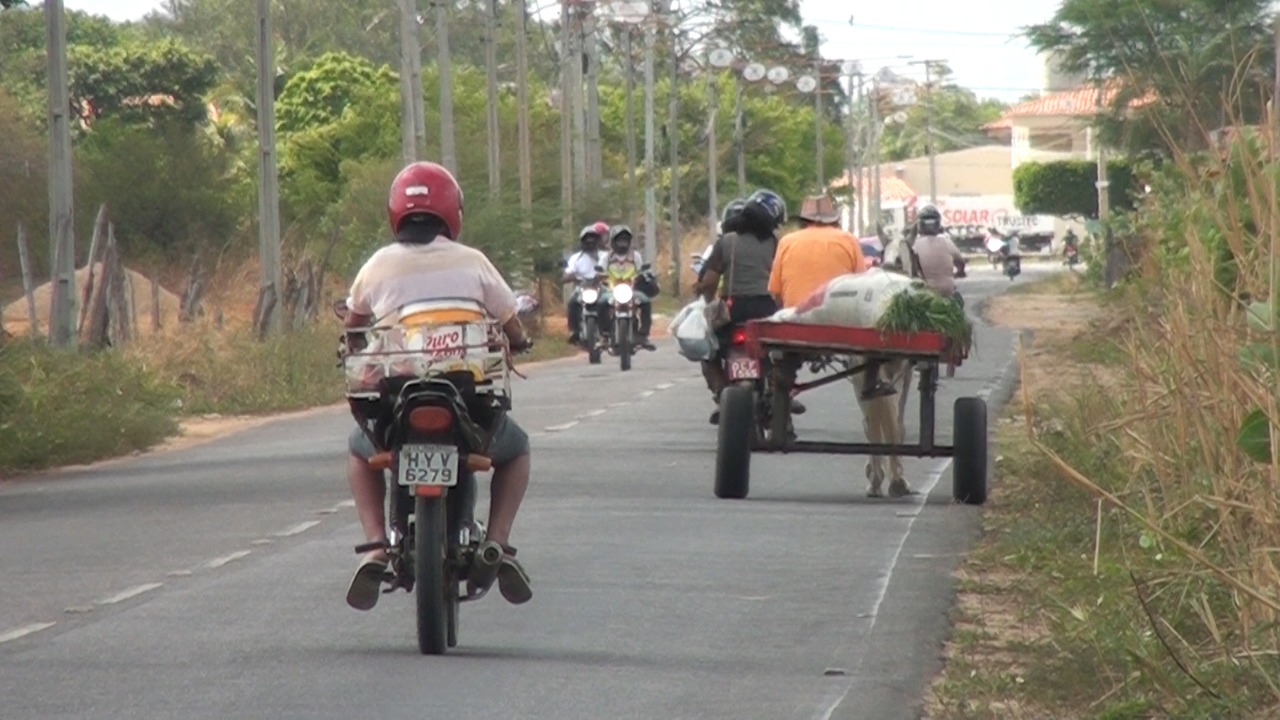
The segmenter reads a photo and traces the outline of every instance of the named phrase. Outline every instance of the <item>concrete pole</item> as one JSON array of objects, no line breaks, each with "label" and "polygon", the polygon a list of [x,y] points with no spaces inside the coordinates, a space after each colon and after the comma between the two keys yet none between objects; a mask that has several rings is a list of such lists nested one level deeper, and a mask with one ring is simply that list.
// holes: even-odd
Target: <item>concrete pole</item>
[{"label": "concrete pole", "polygon": [[272,47],[273,39],[270,18],[270,0],[257,0],[257,125],[259,145],[259,219],[261,288],[271,288],[275,301],[266,325],[269,333],[280,329],[284,298],[280,262],[280,230],[278,174],[274,126],[274,83],[275,69]]},{"label": "concrete pole", "polygon": [[822,59],[817,44],[814,45],[815,63],[814,68],[817,84],[814,91],[815,97],[815,138],[817,189],[818,193],[825,193],[827,185],[824,163],[824,133],[825,123],[823,103]]},{"label": "concrete pole", "polygon": [[449,36],[449,3],[442,0],[435,2],[438,60],[441,124],[441,145],[442,164],[456,175],[459,171],[455,146],[453,99],[453,90]]},{"label": "concrete pole", "polygon": [[718,154],[717,131],[718,98],[715,74],[709,64],[706,70],[706,88],[708,107],[707,128],[708,150],[708,183],[709,205],[708,221],[709,237],[713,239],[717,236],[719,211],[718,190]]},{"label": "concrete pole", "polygon": [[628,23],[624,37],[625,91],[625,128],[627,148],[627,175],[630,186],[634,187],[636,181],[635,174],[637,163],[637,153],[635,133],[634,93],[635,85],[633,57],[633,43],[634,27]]},{"label": "concrete pole", "polygon": [[603,178],[600,114],[599,83],[599,48],[597,19],[595,13],[595,1],[590,1],[585,7],[584,32],[585,52],[587,64],[586,75],[586,172],[590,186],[594,187],[599,185]]},{"label": "concrete pole", "polygon": [[878,229],[882,216],[881,201],[882,197],[880,152],[882,124],[879,113],[879,87],[878,82],[873,82],[872,92],[870,96],[870,125],[869,140],[871,147],[872,164],[871,193],[870,201],[871,215],[869,223],[873,230]]},{"label": "concrete pole", "polygon": [[848,231],[859,236],[861,232],[861,224],[859,220],[862,204],[854,190],[860,186],[858,170],[856,143],[857,128],[854,114],[858,106],[856,98],[856,74],[848,74],[847,95],[849,102],[848,111],[846,115],[845,140],[845,169],[851,199]]},{"label": "concrete pole", "polygon": [[572,116],[571,69],[572,53],[569,40],[569,11],[568,0],[561,0],[560,31],[560,54],[561,58],[560,77],[560,99],[559,103],[561,135],[562,230],[567,233],[573,232],[572,224],[574,195],[572,153]]},{"label": "concrete pole", "polygon": [[746,177],[745,149],[744,114],[744,90],[743,79],[735,75],[735,116],[734,139],[737,156],[737,195],[744,196],[747,190]]},{"label": "concrete pole", "polygon": [[46,0],[45,13],[48,54],[47,58],[49,154],[49,227],[51,272],[53,295],[51,299],[50,342],[55,347],[74,347],[77,339],[74,325],[76,316],[75,302],[74,209],[71,142],[70,137],[70,108],[66,60],[66,22],[62,0]]},{"label": "concrete pole", "polygon": [[415,0],[398,0],[400,19],[399,29],[400,51],[401,126],[402,154],[402,163],[407,166],[420,158],[417,138],[417,114],[414,108],[415,103],[413,57],[418,52],[416,11],[413,6]]},{"label": "concrete pole", "polygon": [[518,129],[520,189],[520,200],[526,229],[531,228],[532,189],[531,184],[531,148],[529,106],[527,30],[527,0],[514,0],[516,28]]},{"label": "concrete pole", "polygon": [[499,105],[497,79],[496,42],[497,11],[496,0],[485,0],[485,55],[486,77],[488,158],[489,197],[496,200],[501,193],[500,159],[500,130],[498,110]]},{"label": "concrete pole", "polygon": [[587,152],[583,57],[583,33],[582,10],[577,0],[572,0],[575,4],[570,17],[570,79],[573,139],[573,174],[576,192],[587,189]]},{"label": "concrete pole", "polygon": [[[680,296],[681,241],[680,212],[680,164],[679,141],[679,88],[680,56],[675,32],[670,32],[669,36],[671,41],[671,67],[668,110],[668,131],[671,178],[669,187],[671,262],[673,269],[672,285],[674,298]],[[656,258],[649,256],[650,261]]]},{"label": "concrete pole", "polygon": [[645,237],[644,256],[651,258],[655,257],[656,245],[656,213],[655,122],[655,68],[656,18],[652,12],[646,20],[644,31],[645,48],[644,67],[644,109],[645,155],[644,160],[645,176]]}]

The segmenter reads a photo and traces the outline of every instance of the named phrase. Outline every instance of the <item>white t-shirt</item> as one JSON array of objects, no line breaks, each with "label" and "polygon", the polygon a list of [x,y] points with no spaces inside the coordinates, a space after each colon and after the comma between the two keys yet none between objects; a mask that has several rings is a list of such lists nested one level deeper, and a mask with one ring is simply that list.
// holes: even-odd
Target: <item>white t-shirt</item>
[{"label": "white t-shirt", "polygon": [[604,252],[598,251],[593,254],[583,250],[579,250],[568,258],[565,272],[579,281],[589,280],[595,278],[597,265],[603,265]]},{"label": "white t-shirt", "polygon": [[963,257],[949,235],[942,235],[920,235],[914,241],[912,248],[919,262],[925,284],[929,287],[945,295],[951,295],[955,288],[954,271],[954,261]]},{"label": "white t-shirt", "polygon": [[375,252],[359,271],[351,287],[348,303],[350,312],[379,319],[414,301],[454,298],[469,299],[480,303],[488,313],[502,323],[506,323],[516,314],[517,304],[515,295],[503,277],[481,251],[439,236],[429,244],[392,243]]}]

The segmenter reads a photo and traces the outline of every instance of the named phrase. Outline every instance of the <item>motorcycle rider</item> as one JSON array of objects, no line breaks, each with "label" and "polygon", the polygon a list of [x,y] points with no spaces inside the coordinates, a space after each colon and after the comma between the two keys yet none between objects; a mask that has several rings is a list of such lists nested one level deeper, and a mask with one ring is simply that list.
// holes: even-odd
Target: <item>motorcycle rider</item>
[{"label": "motorcycle rider", "polygon": [[[604,253],[601,248],[604,238],[608,232],[608,225],[602,222],[597,222],[582,228],[579,234],[579,250],[567,259],[563,280],[564,284],[589,282],[597,276],[596,266],[601,265]],[[576,288],[566,302],[566,315],[570,332],[569,342],[574,345],[580,341],[582,307],[578,299],[582,288]]]},{"label": "motorcycle rider", "polygon": [[[469,298],[477,301],[500,322],[514,352],[533,346],[517,318],[517,301],[510,287],[483,253],[458,242],[462,226],[463,193],[454,176],[444,167],[432,162],[415,162],[402,169],[391,184],[388,203],[389,222],[394,241],[375,252],[358,272],[350,290],[345,328],[365,328],[410,302],[436,298]],[[499,412],[484,427],[490,437],[485,452],[494,462],[487,538],[505,549],[497,578],[502,596],[514,605],[526,602],[532,597],[529,578],[515,558],[516,549],[508,544],[512,526],[528,484],[530,473],[530,449],[527,434],[507,413]],[[370,435],[358,426],[349,433],[347,475],[357,514],[368,542],[386,542],[387,534],[384,504],[387,484],[382,472],[369,466],[376,449]],[[347,604],[360,611],[374,608],[388,570],[387,552],[377,549],[363,557],[347,591]],[[358,350],[363,343],[363,333],[348,332],[347,347]]]},{"label": "motorcycle rider", "polygon": [[[768,284],[769,291],[777,298],[781,307],[795,307],[832,279],[843,275],[863,272],[865,268],[860,242],[854,236],[839,227],[839,214],[830,195],[805,197],[798,215],[802,228],[787,234],[779,242]],[[793,381],[802,363],[796,360],[783,369]]]},{"label": "motorcycle rider", "polygon": [[[733,329],[749,320],[768,317],[778,311],[777,302],[769,291],[768,282],[777,248],[776,230],[787,221],[786,205],[779,195],[771,190],[760,189],[746,199],[733,230],[724,233],[717,240],[704,266],[704,274],[698,288],[709,303],[718,292],[729,307],[730,322],[716,331],[720,347],[715,359],[703,365],[717,408],[710,417],[711,424],[718,424],[720,417],[718,406],[720,393],[725,384],[724,365],[725,351],[730,344]],[[804,406],[792,398],[792,413],[804,413]]]},{"label": "motorcycle rider", "polygon": [[637,329],[637,345],[648,350],[657,350],[649,338],[652,322],[652,311],[651,296],[656,288],[656,282],[650,272],[641,273],[643,258],[639,250],[631,250],[632,232],[628,226],[620,224],[612,227],[609,233],[610,251],[602,264],[607,275],[611,268],[630,268],[635,274],[635,299],[641,320]]},{"label": "motorcycle rider", "polygon": [[915,240],[908,246],[915,276],[922,278],[927,286],[945,297],[951,298],[957,295],[955,288],[955,276],[964,276],[966,262],[953,240],[943,231],[941,213],[931,204],[921,209],[917,217]]}]

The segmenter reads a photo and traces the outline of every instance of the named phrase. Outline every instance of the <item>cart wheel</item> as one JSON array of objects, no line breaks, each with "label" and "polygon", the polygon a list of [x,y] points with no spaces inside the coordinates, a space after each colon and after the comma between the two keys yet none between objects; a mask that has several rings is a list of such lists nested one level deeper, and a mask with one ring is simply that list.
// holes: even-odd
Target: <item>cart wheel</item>
[{"label": "cart wheel", "polygon": [[987,409],[985,401],[976,397],[960,397],[954,403],[953,497],[958,502],[973,505],[983,505],[987,499],[988,483],[988,432]]},{"label": "cart wheel", "polygon": [[746,385],[730,385],[722,390],[720,402],[720,419],[718,434],[714,490],[716,497],[724,499],[742,499],[748,496],[751,447],[755,423],[754,400],[754,389]]}]

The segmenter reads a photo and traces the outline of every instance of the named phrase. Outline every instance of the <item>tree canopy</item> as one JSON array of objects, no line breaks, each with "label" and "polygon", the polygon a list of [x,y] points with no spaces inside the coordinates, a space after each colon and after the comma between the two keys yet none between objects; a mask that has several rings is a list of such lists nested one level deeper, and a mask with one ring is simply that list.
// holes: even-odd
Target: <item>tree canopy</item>
[{"label": "tree canopy", "polygon": [[[1119,89],[1110,105],[1108,120],[1101,124],[1108,142],[1131,150],[1180,148],[1195,149],[1204,147],[1207,132],[1226,125],[1258,122],[1263,107],[1260,98],[1269,93],[1273,52],[1269,0],[1132,0],[1118,3],[1111,0],[1065,0],[1049,22],[1025,28],[1030,44],[1038,50],[1058,53],[1065,70],[1114,81]],[[1150,98],[1142,108],[1131,108],[1133,102]]]}]

